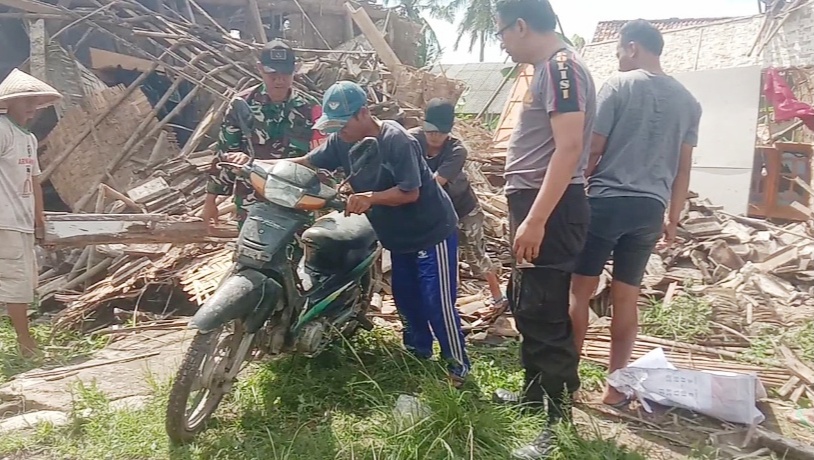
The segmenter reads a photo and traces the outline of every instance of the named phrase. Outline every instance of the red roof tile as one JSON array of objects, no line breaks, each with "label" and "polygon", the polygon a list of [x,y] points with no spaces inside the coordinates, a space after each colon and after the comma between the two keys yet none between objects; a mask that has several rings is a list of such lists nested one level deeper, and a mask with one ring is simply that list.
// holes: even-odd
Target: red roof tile
[{"label": "red roof tile", "polygon": [[[731,19],[730,17],[720,17],[716,18],[674,18],[658,20],[647,20],[661,31],[665,31],[697,26],[707,25]],[[593,37],[591,41],[592,43],[609,41],[618,39],[620,30],[630,20],[614,20],[610,21],[602,21],[598,23]]]}]

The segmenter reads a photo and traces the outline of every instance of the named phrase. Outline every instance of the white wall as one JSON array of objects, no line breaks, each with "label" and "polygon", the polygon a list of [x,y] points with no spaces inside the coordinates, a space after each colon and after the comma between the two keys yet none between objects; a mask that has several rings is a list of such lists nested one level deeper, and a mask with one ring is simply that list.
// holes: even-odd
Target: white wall
[{"label": "white wall", "polygon": [[725,211],[734,214],[747,214],[748,206],[760,94],[761,66],[739,68],[708,70],[678,74],[674,75],[699,101],[704,109],[699,131],[699,143],[694,153],[690,189],[718,205],[723,206]]}]

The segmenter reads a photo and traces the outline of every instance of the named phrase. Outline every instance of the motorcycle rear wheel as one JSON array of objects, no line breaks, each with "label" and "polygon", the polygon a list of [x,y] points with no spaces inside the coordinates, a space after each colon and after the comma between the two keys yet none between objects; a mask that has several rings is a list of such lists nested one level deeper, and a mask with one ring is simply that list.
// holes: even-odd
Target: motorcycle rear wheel
[{"label": "motorcycle rear wheel", "polygon": [[[168,436],[173,444],[183,444],[189,442],[202,431],[223,398],[231,389],[234,379],[227,376],[235,366],[242,367],[245,358],[250,355],[250,349],[242,352],[240,345],[244,338],[249,339],[244,332],[243,326],[239,321],[234,321],[227,326],[232,326],[233,331],[224,336],[226,326],[206,333],[197,332],[187,351],[171,388],[167,407],[165,425]],[[190,398],[197,390],[202,392],[193,404],[192,409],[187,408]]]}]

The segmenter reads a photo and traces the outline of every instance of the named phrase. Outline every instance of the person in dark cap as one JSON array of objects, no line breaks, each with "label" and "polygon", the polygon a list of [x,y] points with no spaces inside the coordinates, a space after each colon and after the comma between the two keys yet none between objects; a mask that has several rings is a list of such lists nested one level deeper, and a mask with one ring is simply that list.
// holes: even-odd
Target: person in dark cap
[{"label": "person in dark cap", "polygon": [[[256,67],[264,82],[237,95],[247,101],[257,119],[256,126],[260,128],[250,135],[257,160],[266,160],[300,157],[319,144],[326,137],[313,129],[315,121],[323,114],[319,102],[310,96],[292,87],[296,68],[295,53],[286,43],[276,40],[266,44],[262,50]],[[210,225],[218,221],[217,196],[234,195],[238,220],[241,225],[246,216],[246,207],[256,201],[252,187],[238,180],[231,171],[216,168],[215,164],[221,161],[242,164],[249,161],[243,135],[240,128],[230,123],[227,115],[220,131],[217,157],[213,162],[208,183],[203,217]]]},{"label": "person in dark cap", "polygon": [[434,175],[435,180],[443,187],[451,199],[458,217],[458,233],[460,257],[468,266],[473,275],[485,278],[488,283],[494,307],[501,310],[508,306],[508,302],[501,289],[499,278],[500,266],[492,262],[486,253],[485,241],[483,231],[484,213],[463,169],[468,155],[466,147],[461,140],[451,135],[455,117],[455,107],[450,101],[442,98],[437,98],[430,101],[426,107],[423,127],[413,128],[410,132],[421,144],[424,158]]}]

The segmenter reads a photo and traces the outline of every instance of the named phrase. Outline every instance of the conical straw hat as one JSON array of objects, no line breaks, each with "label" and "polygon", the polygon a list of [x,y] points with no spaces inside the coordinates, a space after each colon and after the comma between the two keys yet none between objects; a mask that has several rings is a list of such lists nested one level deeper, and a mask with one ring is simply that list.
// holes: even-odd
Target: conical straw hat
[{"label": "conical straw hat", "polygon": [[0,108],[5,107],[7,101],[20,98],[29,97],[39,97],[41,101],[37,108],[42,108],[53,105],[61,99],[61,94],[54,88],[42,81],[15,68],[4,81],[0,82]]}]

